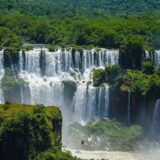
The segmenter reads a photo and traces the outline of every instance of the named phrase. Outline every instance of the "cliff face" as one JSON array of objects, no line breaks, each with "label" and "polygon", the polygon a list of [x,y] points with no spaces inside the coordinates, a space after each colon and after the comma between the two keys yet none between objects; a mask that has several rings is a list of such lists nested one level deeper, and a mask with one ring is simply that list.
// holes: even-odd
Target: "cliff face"
[{"label": "cliff face", "polygon": [[61,150],[61,135],[62,119],[60,110],[56,107],[45,107],[36,105],[32,106],[30,105],[8,104],[0,105],[0,159],[7,160],[11,160],[24,159],[22,160],[34,159],[41,153],[48,151],[48,150],[59,151]]}]

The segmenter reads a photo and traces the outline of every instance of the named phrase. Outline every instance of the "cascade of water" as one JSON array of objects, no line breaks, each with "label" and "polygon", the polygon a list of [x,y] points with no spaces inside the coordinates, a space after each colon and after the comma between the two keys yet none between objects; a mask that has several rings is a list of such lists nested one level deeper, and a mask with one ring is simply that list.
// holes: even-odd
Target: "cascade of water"
[{"label": "cascade of water", "polygon": [[103,88],[99,87],[97,89],[97,97],[98,95],[97,100],[98,104],[97,105],[97,111],[98,115],[97,115],[100,119],[101,115],[101,103],[103,103],[102,98],[102,89]]},{"label": "cascade of water", "polygon": [[74,102],[75,100],[74,109],[74,120],[79,122],[83,123],[84,120],[85,122],[85,109],[87,108],[85,108],[87,100],[88,95],[87,94],[87,84],[85,83],[81,83],[83,84],[79,84],[77,88],[77,92],[75,94],[75,98]]},{"label": "cascade of water", "polygon": [[45,54],[46,60],[46,64],[47,64],[46,66],[45,75],[50,77],[55,76],[60,76],[64,77],[68,76],[68,74],[72,64],[72,58],[71,51],[66,51],[68,50],[61,51],[63,50],[59,49],[58,50],[54,52],[50,52],[46,50]]},{"label": "cascade of water", "polygon": [[[12,59],[10,54],[7,54],[10,60],[11,65],[11,69],[16,82],[18,82],[17,76],[13,65]],[[24,99],[23,90],[22,86],[20,84],[20,89],[21,101],[22,105],[24,103]],[[20,62],[20,67],[23,67],[21,66],[22,64],[22,62],[21,61],[23,60],[20,60],[21,63]],[[20,56],[22,56],[21,54]]]},{"label": "cascade of water", "polygon": [[[5,74],[4,65],[4,50],[1,50],[0,53],[0,86],[1,86],[1,82]],[[4,96],[3,92],[2,87],[0,87],[0,104],[4,103]]]},{"label": "cascade of water", "polygon": [[108,85],[106,85],[102,87],[94,87],[92,84],[88,85],[87,83],[83,83],[78,85],[77,91],[75,95],[75,99],[74,108],[75,108],[74,113],[74,120],[79,122],[84,123],[89,121],[93,121],[97,119],[107,118],[108,114],[109,98],[109,89]]},{"label": "cascade of water", "polygon": [[160,50],[156,50],[154,55],[154,59],[156,68],[160,68]]},{"label": "cascade of water", "polygon": [[104,104],[105,107],[105,111],[104,109],[103,116],[104,118],[108,118],[108,114],[109,104],[109,87],[107,84],[105,87],[105,92],[104,90],[105,94],[105,98],[104,96],[105,100],[105,106]]},{"label": "cascade of water", "polygon": [[159,134],[160,130],[160,100],[159,98],[156,102],[154,111],[152,121],[151,130],[151,134],[154,135]]},{"label": "cascade of water", "polygon": [[30,81],[29,85],[31,97],[31,103],[34,104],[39,104],[50,105],[54,105],[61,106],[62,102],[62,98],[61,98],[63,94],[62,93],[63,88],[61,82],[55,79],[44,79],[37,77],[36,78],[30,77]]},{"label": "cascade of water", "polygon": [[19,57],[20,61],[19,59],[20,63],[20,70],[23,70],[27,72],[28,73],[37,74],[35,75],[40,76],[40,57],[41,49],[39,48],[34,48],[34,49],[29,51],[25,51],[25,52],[24,54],[21,50],[19,54],[20,55]]},{"label": "cascade of water", "polygon": [[116,51],[118,50],[107,50],[109,49],[103,51],[107,54],[103,54],[105,55],[105,59],[102,61],[104,61],[104,65],[107,66],[112,66],[110,65],[118,64],[119,60],[119,52]]},{"label": "cascade of water", "polygon": [[145,50],[144,59],[151,59],[151,57],[149,51]]},{"label": "cascade of water", "polygon": [[[72,50],[66,50],[58,49],[57,51],[51,52],[45,48],[37,48],[30,51],[20,52],[19,54],[20,70],[19,77],[28,83],[30,92],[31,100],[32,105],[36,103],[47,105],[55,105],[62,106],[62,113],[64,108],[65,104],[63,97],[63,81],[74,81],[77,86],[77,90],[74,96],[73,101],[73,108],[74,112],[72,113],[73,119],[79,122],[84,122],[91,121],[95,119],[106,118],[107,116],[109,96],[109,89],[107,85],[104,87],[97,87],[97,88],[92,85],[92,72],[93,68],[99,67],[103,67],[115,64],[118,64],[119,58],[119,51],[115,50],[102,49],[96,50],[95,49],[89,50],[78,51],[72,52]],[[43,53],[44,59],[43,65],[41,58]],[[88,82],[89,80],[91,84],[89,86]],[[43,67],[43,75],[41,70]]]},{"label": "cascade of water", "polygon": [[22,86],[20,84],[20,88],[21,98],[21,103],[23,104],[24,103],[24,99],[23,90]]}]

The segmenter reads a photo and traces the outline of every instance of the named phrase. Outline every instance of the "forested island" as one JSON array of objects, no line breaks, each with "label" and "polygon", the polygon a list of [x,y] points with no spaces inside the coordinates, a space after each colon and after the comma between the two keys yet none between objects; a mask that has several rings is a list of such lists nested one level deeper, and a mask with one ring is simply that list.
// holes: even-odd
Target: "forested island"
[{"label": "forested island", "polygon": [[140,0],[138,1],[126,0],[48,0],[44,1],[40,0],[2,0],[0,3],[0,104],[0,147],[0,157],[2,154],[3,160],[15,160],[19,159],[28,160],[65,160],[78,159],[71,156],[67,149],[111,151],[131,151],[138,150],[144,143],[144,147],[159,146],[160,120],[160,6],[160,2],[153,0]]}]

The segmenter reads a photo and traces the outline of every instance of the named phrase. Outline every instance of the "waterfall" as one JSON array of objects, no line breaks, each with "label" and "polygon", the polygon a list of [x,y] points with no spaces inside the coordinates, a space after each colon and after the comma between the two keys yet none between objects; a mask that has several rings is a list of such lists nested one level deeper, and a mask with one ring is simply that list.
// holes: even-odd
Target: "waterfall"
[{"label": "waterfall", "polygon": [[131,108],[131,93],[129,88],[128,91],[128,112],[127,116],[128,124],[130,124],[130,120]]},{"label": "waterfall", "polygon": [[0,90],[0,104],[4,103],[4,96],[2,88],[2,86],[1,82],[5,74],[4,65],[4,50],[1,50],[0,53],[0,87],[1,85]]},{"label": "waterfall", "polygon": [[156,50],[154,55],[154,59],[156,68],[160,68],[160,50]]},{"label": "waterfall", "polygon": [[74,105],[74,109],[75,109],[73,114],[74,118],[74,120],[83,123],[81,124],[85,124],[85,122],[92,121],[99,119],[107,118],[108,114],[109,98],[109,89],[108,85],[106,85],[102,87],[94,87],[93,84],[87,85],[87,83],[83,83],[78,85],[77,91],[75,94]]},{"label": "waterfall", "polygon": [[19,56],[20,62],[20,69],[32,74],[33,73],[37,75],[40,75],[40,57],[41,49],[39,48],[34,48],[34,49],[29,51],[25,51],[24,55],[25,54],[24,56],[22,51],[21,50],[19,54],[20,58]]},{"label": "waterfall", "polygon": [[105,108],[105,112],[104,110],[103,115],[104,118],[108,118],[108,114],[109,104],[109,87],[107,84],[105,87],[105,92],[104,90],[105,94],[104,92],[105,98],[104,96],[105,104],[104,102],[105,106],[104,104]]},{"label": "waterfall", "polygon": [[21,104],[25,103],[24,102],[24,98],[22,86],[20,86],[20,90],[21,100]]},{"label": "waterfall", "polygon": [[[35,104],[54,105],[60,106],[64,115],[64,119],[68,116],[71,116],[73,121],[84,123],[98,119],[107,118],[108,114],[109,98],[109,88],[107,84],[101,87],[94,87],[92,81],[92,72],[94,68],[103,68],[111,65],[118,64],[119,58],[119,51],[117,50],[102,49],[96,50],[96,49],[77,51],[74,52],[72,49],[67,49],[69,50],[59,48],[57,51],[52,52],[45,48],[35,48],[30,51],[19,51],[19,58],[20,68],[19,77],[23,79],[27,83],[29,87],[31,100],[30,99],[31,104]],[[66,103],[64,99],[64,90],[63,81],[73,81],[76,85],[76,90],[73,97],[70,98],[74,100],[69,104],[72,104],[72,107],[66,106]],[[72,112],[69,115],[68,112]],[[25,102],[25,96],[24,99]]]},{"label": "waterfall", "polygon": [[155,104],[155,107],[152,120],[151,130],[151,134],[154,135],[159,134],[160,130],[160,99],[158,99]]},{"label": "waterfall", "polygon": [[147,59],[151,59],[149,51],[145,50],[144,59],[146,60]]},{"label": "waterfall", "polygon": [[[47,106],[58,106],[61,108],[63,119],[63,141],[65,144],[65,135],[66,131],[64,126],[72,122],[77,122],[83,124],[97,120],[104,119],[108,118],[109,98],[109,87],[106,83],[98,87],[94,87],[92,79],[93,73],[94,68],[104,68],[111,65],[118,64],[119,60],[119,50],[110,49],[94,49],[88,50],[84,49],[80,51],[75,51],[71,49],[64,49],[60,48],[52,52],[45,48],[39,48],[37,47],[32,50],[19,52],[19,64],[16,65],[19,66],[18,74],[18,78],[15,73],[13,63],[9,54],[9,58],[11,63],[11,69],[16,79],[20,78],[25,82],[24,86],[20,85],[20,99],[18,96],[19,103],[40,104]],[[1,86],[1,81],[5,75],[4,64],[4,55],[3,50],[0,53],[0,84]],[[3,91],[1,88],[0,93],[0,103],[4,103],[4,98]],[[68,137],[67,133],[66,137]]]}]

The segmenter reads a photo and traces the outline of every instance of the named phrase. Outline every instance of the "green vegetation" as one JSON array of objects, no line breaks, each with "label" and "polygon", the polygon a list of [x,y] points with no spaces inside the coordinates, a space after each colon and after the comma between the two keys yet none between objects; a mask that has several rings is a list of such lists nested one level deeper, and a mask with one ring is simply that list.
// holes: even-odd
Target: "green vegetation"
[{"label": "green vegetation", "polygon": [[47,46],[46,44],[46,48],[50,51],[53,52],[57,50],[59,48],[56,46],[48,44]]},{"label": "green vegetation", "polygon": [[87,126],[82,126],[79,124],[73,124],[70,126],[70,130],[72,131],[71,137],[73,142],[76,143],[76,146],[81,143],[80,142],[82,139],[84,142],[85,143],[78,146],[81,148],[91,150],[104,150],[108,149],[113,150],[133,150],[136,146],[140,140],[142,136],[142,130],[140,126],[135,126],[125,127],[123,126],[119,123],[115,121],[108,121],[102,120],[104,121],[99,121],[95,123],[86,125]]},{"label": "green vegetation", "polygon": [[103,84],[104,83],[109,83],[111,85],[115,85],[120,82],[119,81],[119,80],[121,76],[122,76],[124,71],[121,69],[120,68],[118,65],[114,65],[110,66],[104,68],[106,69],[95,69],[93,73],[93,82],[94,86],[99,86]]},{"label": "green vegetation", "polygon": [[[141,64],[142,58],[142,54],[143,54],[145,49],[147,48],[148,50],[149,45],[146,44],[146,42],[142,36],[138,35],[133,35],[129,36],[129,35],[125,37],[124,38],[124,45],[120,50],[122,51],[120,51],[122,55],[122,61],[123,65],[122,68],[127,69],[127,68],[134,69],[139,69],[139,71],[142,67]],[[139,27],[141,28],[140,25]]]},{"label": "green vegetation", "polygon": [[99,86],[104,83],[105,83],[106,77],[106,75],[105,70],[101,69],[95,69],[93,74],[93,78],[94,86]]},{"label": "green vegetation", "polygon": [[23,1],[19,0],[2,0],[0,4],[1,15],[3,13],[5,13],[13,10],[17,10],[23,13],[31,15],[40,15],[44,16],[55,15],[59,15],[72,16],[76,14],[80,15],[84,15],[93,16],[103,14],[103,15],[108,14],[116,15],[117,14],[125,15],[128,14],[132,15],[136,14],[137,15],[147,13],[155,13],[153,12],[159,13],[160,6],[160,2],[156,0],[141,0],[137,1],[129,0],[116,0],[118,1],[112,0],[79,0],[81,1],[73,0],[44,0],[46,1],[41,0],[33,1],[27,0]]},{"label": "green vegetation", "polygon": [[159,75],[155,74],[151,75],[148,75],[140,71],[127,70],[129,71],[125,72],[127,73],[123,75],[122,80],[122,91],[124,87],[125,88],[126,85],[130,90],[130,91],[143,96],[150,95],[155,95],[157,96],[160,91],[160,79]]},{"label": "green vegetation", "polygon": [[122,73],[122,70],[121,70],[119,65],[113,65],[111,66],[105,67],[106,77],[107,77],[106,81],[110,84],[114,84],[118,82],[119,78]]},{"label": "green vegetation", "polygon": [[34,47],[31,45],[27,46],[25,49],[26,51],[33,50]]},{"label": "green vegetation", "polygon": [[93,82],[95,86],[99,86],[103,84],[104,83],[108,83],[112,86],[115,86],[120,88],[122,92],[123,91],[128,92],[129,89],[132,93],[135,93],[142,96],[146,96],[153,95],[158,98],[157,96],[159,95],[160,91],[160,72],[158,68],[156,71],[153,62],[150,60],[146,60],[143,64],[143,71],[133,70],[127,69],[129,70],[124,70],[120,69],[118,65],[115,65],[107,67],[104,69],[98,69],[94,70],[93,77]]},{"label": "green vegetation", "polygon": [[70,18],[57,16],[47,17],[31,16],[18,13],[14,11],[4,15],[0,15],[0,33],[1,37],[0,42],[0,47],[7,47],[11,50],[17,49],[21,47],[22,42],[39,43],[48,44],[48,48],[53,51],[54,49],[53,45],[65,46],[92,46],[112,48],[122,48],[123,53],[124,52],[132,58],[125,60],[129,63],[125,66],[132,68],[140,68],[137,65],[136,59],[143,53],[144,49],[148,49],[153,48],[159,46],[160,38],[160,27],[159,17],[146,16],[140,17],[136,16],[128,17],[100,17],[98,16],[90,18],[86,16],[75,16]]},{"label": "green vegetation", "polygon": [[61,159],[65,158],[66,160],[70,160],[72,159],[70,155],[66,153],[61,152],[61,131],[62,119],[60,110],[56,107],[45,107],[41,106],[19,105],[6,104],[4,105],[0,105],[0,154],[2,159],[5,160],[11,159],[14,160],[21,159],[26,160],[30,160],[34,159],[39,160],[45,159],[43,160],[55,160],[57,156]]},{"label": "green vegetation", "polygon": [[144,73],[149,74],[153,74],[155,69],[154,66],[154,62],[150,60],[146,60],[146,62],[145,60],[143,64],[143,68],[142,68]]},{"label": "green vegetation", "polygon": [[1,24],[0,27],[0,49],[4,48],[8,48],[7,49],[6,51],[14,53],[14,52],[19,51],[20,47],[21,49],[22,41],[20,37],[19,37],[13,32],[7,28],[5,27],[1,27]]}]

